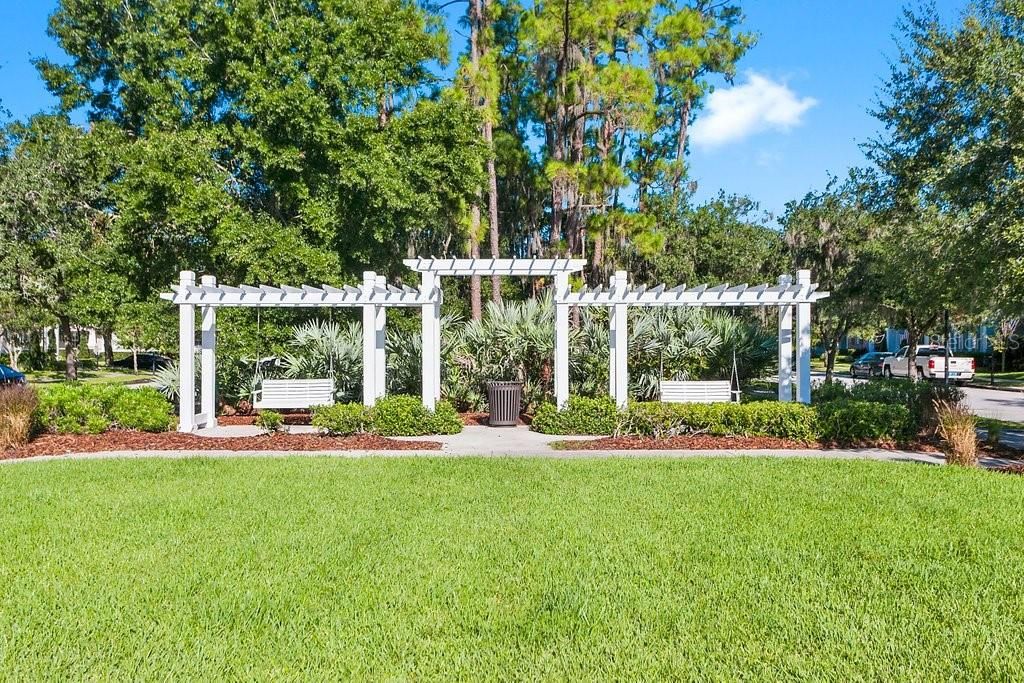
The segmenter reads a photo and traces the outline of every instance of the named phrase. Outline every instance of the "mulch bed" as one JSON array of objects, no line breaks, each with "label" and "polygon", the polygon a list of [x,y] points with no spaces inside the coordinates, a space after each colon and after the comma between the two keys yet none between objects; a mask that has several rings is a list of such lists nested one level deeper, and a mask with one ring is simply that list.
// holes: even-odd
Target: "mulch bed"
[{"label": "mulch bed", "polygon": [[440,442],[395,440],[375,435],[360,435],[341,437],[312,434],[277,434],[240,437],[208,437],[174,432],[150,433],[126,430],[114,430],[99,435],[48,434],[37,437],[24,446],[11,450],[0,452],[0,459],[12,459],[43,455],[59,455],[71,453],[95,453],[107,451],[221,450],[244,451],[296,451],[395,450],[440,450]]},{"label": "mulch bed", "polygon": [[[485,412],[464,412],[459,415],[464,425],[471,426],[489,426],[489,413]],[[526,425],[530,425],[532,420],[530,416],[524,414],[519,417],[517,424],[521,426]]]}]

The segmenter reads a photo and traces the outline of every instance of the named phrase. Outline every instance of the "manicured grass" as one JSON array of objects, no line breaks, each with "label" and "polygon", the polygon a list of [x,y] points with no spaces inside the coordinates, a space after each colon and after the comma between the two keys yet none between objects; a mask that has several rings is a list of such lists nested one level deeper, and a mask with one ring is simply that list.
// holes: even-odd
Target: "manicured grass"
[{"label": "manicured grass", "polygon": [[290,459],[78,460],[0,466],[0,670],[14,679],[538,679],[952,679],[1007,680],[1024,678],[1024,505],[1024,477],[911,464],[769,459],[629,460],[472,459]]},{"label": "manicured grass", "polygon": [[[79,369],[79,381],[85,383],[95,383],[128,384],[153,380],[153,374],[145,372],[134,373],[130,370],[116,370],[104,368],[96,370]],[[28,372],[26,376],[30,384],[39,385],[65,382],[65,375],[63,371],[49,370],[50,371]]]}]

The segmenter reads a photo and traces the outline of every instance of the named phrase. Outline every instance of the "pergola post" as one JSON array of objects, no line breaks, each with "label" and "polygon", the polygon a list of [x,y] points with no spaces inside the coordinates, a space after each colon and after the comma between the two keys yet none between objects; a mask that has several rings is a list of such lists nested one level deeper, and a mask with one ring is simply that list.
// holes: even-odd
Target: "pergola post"
[{"label": "pergola post", "polygon": [[569,272],[555,272],[555,291],[554,295],[555,311],[554,371],[554,385],[556,404],[559,409],[565,407],[569,397],[569,366],[568,362],[569,342],[569,307],[565,300],[569,292]]},{"label": "pergola post", "polygon": [[[201,306],[201,346],[200,369],[200,409],[202,418],[197,426],[213,427],[217,426],[216,413],[216,309],[211,306]],[[204,274],[201,279],[202,286],[216,286],[216,277]]]},{"label": "pergola post", "polygon": [[431,296],[437,288],[437,302],[423,305],[421,310],[422,314],[421,348],[422,386],[422,402],[427,409],[434,410],[440,391],[440,346],[439,342],[440,310],[440,292],[437,286],[438,277],[434,272],[424,271],[421,275],[421,294]]},{"label": "pergola post", "polygon": [[[785,402],[792,401],[792,367],[793,345],[793,305],[779,305],[778,336],[778,400]],[[792,278],[789,274],[778,277],[778,283],[780,287],[789,287],[792,283]]]},{"label": "pergola post", "polygon": [[[628,306],[624,304],[616,304],[609,307],[609,393],[619,408],[625,408],[628,401],[628,329],[627,316]],[[626,293],[627,288],[627,275],[625,271],[616,271],[610,283],[610,289],[614,295]]]},{"label": "pergola post", "polygon": [[[363,366],[362,370],[363,404],[368,407],[374,406],[377,398],[376,347],[376,306],[365,303],[362,307],[362,329],[363,351],[362,356]],[[364,297],[370,297],[376,284],[376,274],[372,271],[364,271],[362,287]]]},{"label": "pergola post", "polygon": [[[195,305],[184,303],[179,306],[179,431],[189,433],[195,430],[195,378],[194,374],[195,352]],[[179,284],[182,291],[195,286],[195,273],[191,271],[180,271]]]},{"label": "pergola post", "polygon": [[[804,301],[796,305],[797,361],[797,401],[808,405],[811,401],[811,378],[810,371],[811,349],[811,303]],[[806,296],[811,284],[811,270],[797,270],[797,283],[801,288],[801,297]]]},{"label": "pergola post", "polygon": [[[374,340],[375,398],[383,398],[386,392],[386,309],[383,305],[374,305]],[[378,289],[386,291],[386,280],[384,276],[376,276],[375,285]]]}]

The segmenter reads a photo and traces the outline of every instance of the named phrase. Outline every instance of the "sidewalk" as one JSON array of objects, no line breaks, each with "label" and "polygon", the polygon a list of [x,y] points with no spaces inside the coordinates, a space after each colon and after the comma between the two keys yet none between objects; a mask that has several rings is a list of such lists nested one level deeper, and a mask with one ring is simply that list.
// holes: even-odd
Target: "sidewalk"
[{"label": "sidewalk", "polygon": [[[930,464],[943,464],[943,457],[934,453],[866,448],[821,450],[817,449],[669,450],[561,450],[553,448],[550,443],[565,440],[570,437],[543,435],[522,426],[513,428],[494,428],[483,426],[468,426],[458,435],[421,437],[397,437],[403,440],[415,441],[427,439],[443,443],[441,450],[325,451],[259,452],[222,450],[217,448],[217,437],[246,436],[260,433],[260,429],[252,426],[227,426],[202,430],[198,433],[209,437],[210,449],[179,451],[118,451],[60,456],[40,456],[5,462],[23,462],[36,460],[150,457],[178,458],[187,457],[280,457],[311,456],[358,457],[398,457],[421,456],[446,457],[543,457],[557,459],[623,457],[632,458],[670,458],[751,456],[807,458],[859,459]],[[996,467],[1015,463],[996,459],[985,459],[981,464],[986,467]],[[311,427],[290,427],[295,432],[312,431]],[[598,437],[571,437],[575,440]]]}]

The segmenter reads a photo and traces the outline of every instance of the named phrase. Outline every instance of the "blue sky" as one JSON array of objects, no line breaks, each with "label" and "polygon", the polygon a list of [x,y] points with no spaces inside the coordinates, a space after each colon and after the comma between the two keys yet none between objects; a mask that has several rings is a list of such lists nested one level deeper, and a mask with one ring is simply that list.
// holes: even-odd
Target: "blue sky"
[{"label": "blue sky", "polygon": [[[864,159],[858,146],[878,130],[878,124],[867,112],[888,69],[886,57],[895,56],[894,29],[904,3],[899,0],[747,0],[743,4],[747,14],[747,29],[760,33],[759,44],[742,60],[734,86],[721,85],[694,126],[690,162],[691,175],[698,183],[698,198],[714,196],[719,190],[752,196],[766,210],[780,214],[786,202],[826,183],[828,173],[841,174]],[[46,20],[56,4],[38,0],[8,1],[0,28],[0,102],[17,119],[54,105],[29,60],[42,55],[59,60],[63,54],[46,33]],[[966,4],[966,0],[935,0],[939,11],[947,18],[953,19]]]}]

